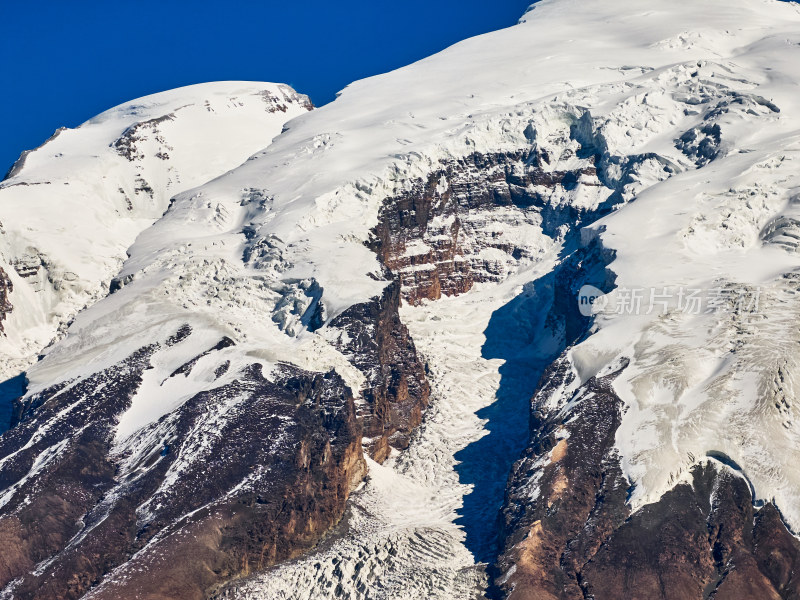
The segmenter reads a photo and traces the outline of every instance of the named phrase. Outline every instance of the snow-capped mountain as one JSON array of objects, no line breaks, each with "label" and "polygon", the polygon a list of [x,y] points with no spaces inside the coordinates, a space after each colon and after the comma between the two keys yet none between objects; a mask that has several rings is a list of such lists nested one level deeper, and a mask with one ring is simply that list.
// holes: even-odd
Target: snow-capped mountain
[{"label": "snow-capped mountain", "polygon": [[312,108],[308,99],[285,85],[247,82],[221,82],[191,86],[153,95],[112,108],[74,129],[60,129],[40,147],[22,154],[0,185],[2,233],[0,237],[0,326],[5,334],[0,340],[0,375],[7,376],[26,368],[78,311],[106,294],[136,236],[162,216],[174,194],[193,188],[241,164],[280,133],[284,122]]},{"label": "snow-capped mountain", "polygon": [[[111,199],[98,205],[127,232],[101,272],[80,277],[97,285],[113,278],[112,293],[77,314],[61,339],[26,374],[29,389],[17,404],[17,425],[0,438],[0,580],[8,598],[473,598],[484,593],[514,598],[792,598],[800,594],[800,545],[792,532],[800,526],[800,471],[795,460],[798,290],[797,129],[800,122],[800,8],[773,0],[541,0],[514,27],[471,39],[398,71],[353,83],[333,103],[306,114],[303,98],[280,87],[298,116],[240,167],[163,191],[163,210],[135,231]],[[118,157],[148,156],[136,133],[102,142]],[[96,157],[87,171],[102,179],[108,168]],[[192,175],[201,179],[206,157],[196,152]],[[90,234],[80,264],[92,268]],[[15,307],[4,323],[11,340]]]}]

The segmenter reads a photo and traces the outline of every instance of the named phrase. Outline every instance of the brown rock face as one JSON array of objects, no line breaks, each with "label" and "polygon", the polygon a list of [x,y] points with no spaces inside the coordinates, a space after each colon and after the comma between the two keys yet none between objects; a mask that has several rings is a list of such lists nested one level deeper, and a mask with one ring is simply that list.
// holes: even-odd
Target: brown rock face
[{"label": "brown rock face", "polygon": [[9,297],[13,289],[13,285],[7,273],[0,267],[0,333],[4,332],[2,324],[8,314],[12,311],[13,307],[10,301]]},{"label": "brown rock face", "polygon": [[588,596],[596,598],[658,598],[673,599],[708,598],[732,600],[798,598],[798,583],[790,573],[798,566],[800,544],[787,530],[772,503],[754,511],[749,485],[741,476],[718,463],[705,463],[693,467],[690,483],[681,483],[664,495],[659,502],[641,509],[614,532],[581,571],[582,586]]},{"label": "brown rock face", "polygon": [[[542,167],[549,157],[538,151],[521,150],[502,154],[473,154],[465,158],[444,164],[425,179],[413,182],[409,190],[386,200],[371,245],[383,263],[402,284],[403,298],[415,305],[425,298],[435,300],[443,295],[454,295],[468,291],[477,282],[500,281],[506,276],[506,266],[525,255],[528,250],[515,244],[504,236],[502,230],[486,226],[488,222],[503,223],[503,209],[509,211],[509,220],[543,219],[542,227],[547,231],[551,225],[547,222],[554,208],[536,189],[574,188],[578,181],[585,185],[600,185],[591,157],[585,161],[587,166],[576,171],[547,171]],[[576,222],[581,212],[572,206],[561,206],[559,217],[560,222]],[[507,255],[507,260],[489,259],[481,256],[481,250],[496,249]]]},{"label": "brown rock face", "polygon": [[[314,545],[342,516],[350,490],[364,476],[360,426],[350,391],[335,373],[315,374],[285,365],[265,380],[258,365],[249,366],[233,380],[192,397],[173,412],[143,430],[125,455],[112,454],[113,433],[118,416],[129,407],[154,354],[162,347],[192,342],[186,327],[165,342],[141,348],[125,361],[79,382],[44,391],[19,405],[20,423],[0,439],[0,487],[7,491],[0,509],[0,585],[19,599],[80,598],[88,592],[95,598],[204,598],[216,584],[292,557]],[[229,344],[219,344],[205,353],[206,361]]]},{"label": "brown rock face", "polygon": [[[621,418],[618,401],[610,390],[610,380],[606,378],[587,382],[587,400],[579,406],[581,418],[562,424],[562,419],[551,420],[540,412],[534,412],[531,421],[534,436],[524,458],[514,465],[504,511],[505,551],[499,562],[500,571],[507,573],[515,567],[509,577],[501,580],[510,598],[583,598],[579,576],[584,564],[592,557],[611,531],[628,516],[625,501],[627,486],[613,451],[614,435]],[[537,397],[545,398],[571,382],[574,376],[565,360],[554,362],[543,377]]]},{"label": "brown rock face", "polygon": [[372,458],[381,463],[387,456],[392,446],[401,450],[407,447],[410,435],[422,418],[422,412],[429,402],[430,389],[425,372],[408,331],[399,319],[400,285],[395,281],[385,289],[382,296],[366,303],[353,306],[331,321],[330,327],[340,328],[347,332],[347,342],[340,345],[339,350],[367,377],[367,384],[362,394],[365,405],[358,412],[363,421],[365,444]]},{"label": "brown rock face", "polygon": [[516,464],[510,480],[503,516],[505,547],[498,563],[498,584],[510,599],[581,599],[686,600],[693,599],[797,598],[800,590],[794,573],[800,558],[800,544],[787,530],[773,504],[754,510],[749,484],[740,473],[715,459],[700,461],[692,469],[687,482],[678,484],[658,501],[631,514],[625,500],[629,489],[614,448],[614,435],[620,421],[622,404],[610,386],[615,374],[590,379],[577,393],[563,400],[575,405],[565,412],[545,412],[540,408],[575,377],[564,359],[549,368],[536,395],[532,420],[533,439],[523,459]]}]

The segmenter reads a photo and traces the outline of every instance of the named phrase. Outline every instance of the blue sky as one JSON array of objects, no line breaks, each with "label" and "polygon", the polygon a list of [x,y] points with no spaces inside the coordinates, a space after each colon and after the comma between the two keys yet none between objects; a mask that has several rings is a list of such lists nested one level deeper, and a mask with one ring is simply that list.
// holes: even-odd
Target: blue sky
[{"label": "blue sky", "polygon": [[0,179],[22,150],[38,146],[60,126],[73,127],[111,106],[148,94],[188,84],[218,80],[250,80],[285,82],[310,95],[317,106],[331,101],[337,92],[351,81],[397,68],[433,53],[468,37],[514,24],[532,0],[406,0],[396,2],[358,0],[250,1],[101,0],[8,2],[0,3],[0,55],[3,67],[0,100]]}]

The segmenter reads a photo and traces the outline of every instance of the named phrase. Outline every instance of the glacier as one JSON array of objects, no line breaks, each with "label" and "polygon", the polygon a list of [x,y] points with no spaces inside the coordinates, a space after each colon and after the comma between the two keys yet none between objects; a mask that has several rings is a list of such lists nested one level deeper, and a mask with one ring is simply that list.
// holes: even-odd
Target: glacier
[{"label": "glacier", "polygon": [[[356,415],[368,414],[372,374],[351,355],[352,331],[336,320],[401,281],[399,316],[425,365],[432,399],[407,445],[396,443],[384,462],[366,458],[367,477],[351,495],[345,518],[318,548],[255,574],[246,569],[214,593],[220,598],[472,598],[515,578],[516,566],[494,575],[489,571],[503,548],[497,523],[512,465],[529,444],[529,410],[568,423],[606,381],[622,406],[613,444],[630,513],[640,515],[709,463],[746,481],[756,508],[772,503],[791,533],[800,527],[796,418],[798,286],[798,83],[800,79],[800,8],[776,0],[610,1],[540,0],[511,28],[476,37],[400,70],[352,83],[332,103],[312,111],[294,95],[289,112],[266,112],[256,91],[229,142],[252,132],[244,145],[209,163],[206,151],[189,154],[185,184],[160,183],[156,201],[139,191],[132,215],[122,218],[124,197],[109,182],[102,215],[75,215],[88,229],[78,238],[105,249],[101,261],[43,220],[24,238],[32,208],[21,195],[8,219],[3,268],[14,284],[3,344],[16,344],[7,376],[27,368],[27,399],[68,392],[157,342],[127,405],[112,415],[106,439],[120,481],[154,468],[145,458],[167,450],[182,410],[197,396],[235,385],[252,364],[271,383],[282,381],[284,365],[314,373],[334,372],[352,392]],[[184,473],[199,467],[215,433],[247,402],[245,396],[230,397],[202,416],[151,499],[136,507],[137,523],[145,523]],[[36,240],[37,252],[64,262],[81,283],[45,290],[29,286],[11,260]],[[543,502],[542,474],[557,465],[571,438],[566,428],[555,433],[558,446],[516,466],[518,497]],[[136,105],[96,118],[114,125],[96,132],[105,153],[120,161],[108,145],[133,124],[173,111],[187,101],[177,92],[144,115]],[[759,296],[758,306],[708,305],[695,315],[677,306],[678,291],[690,289]],[[111,597],[168,538],[157,536],[91,590],[89,597]],[[7,504],[62,454],[78,428],[45,448],[0,498]],[[57,159],[41,156],[43,175],[35,175],[37,151],[0,188],[0,199],[28,172],[27,182],[58,181]],[[660,310],[618,311],[624,292],[656,290],[668,300]],[[592,318],[579,318],[577,292],[586,283],[604,293]],[[40,425],[29,444],[74,417],[85,397]],[[110,166],[80,155],[80,170],[94,186]],[[255,475],[219,492],[234,499],[262,480]],[[31,317],[16,309],[29,298],[47,298]],[[206,505],[176,516],[169,527],[180,528]],[[105,222],[116,223],[101,243],[92,234]],[[183,326],[191,330],[186,342],[166,343]],[[119,502],[126,492],[121,483],[105,502]],[[232,91],[204,91],[223,104]],[[30,363],[61,327],[61,338]],[[264,131],[252,131],[254,118],[265,118]],[[61,247],[75,248],[75,257],[60,257]],[[64,133],[41,149],[55,150]],[[285,431],[275,428],[276,449]]]}]

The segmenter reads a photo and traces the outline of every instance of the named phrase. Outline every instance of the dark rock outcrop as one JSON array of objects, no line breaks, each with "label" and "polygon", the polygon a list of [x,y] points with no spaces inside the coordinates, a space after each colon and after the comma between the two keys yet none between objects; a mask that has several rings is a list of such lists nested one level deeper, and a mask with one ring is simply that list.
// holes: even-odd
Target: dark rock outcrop
[{"label": "dark rock outcrop", "polygon": [[[91,591],[94,598],[204,598],[216,584],[295,556],[311,547],[342,517],[348,495],[365,473],[361,444],[361,430],[351,393],[337,374],[315,374],[284,364],[266,380],[258,363],[243,369],[236,378],[193,396],[174,411],[144,429],[120,455],[114,448],[115,421],[129,406],[160,343],[140,349],[123,362],[80,381],[71,382],[26,398],[19,408],[20,423],[0,439],[0,487],[5,490],[0,509],[0,583],[18,599],[78,598]],[[163,344],[190,343],[182,335],[175,335]]]},{"label": "dark rock outcrop", "polygon": [[366,377],[367,382],[362,394],[364,405],[358,409],[363,422],[366,449],[375,460],[381,462],[387,457],[391,447],[402,449],[407,447],[411,433],[421,421],[423,410],[428,404],[430,389],[423,366],[407,329],[398,316],[401,286],[395,282],[386,287],[382,295],[369,302],[352,306],[331,321],[330,327],[342,329],[346,333],[345,342],[339,344],[339,349]]},{"label": "dark rock outcrop", "polygon": [[[582,211],[568,204],[555,208],[536,190],[556,188],[573,189],[579,184],[599,186],[593,156],[585,160],[586,166],[574,171],[556,171],[543,169],[550,157],[544,152],[529,149],[506,153],[488,154],[474,153],[460,160],[444,163],[424,180],[412,182],[411,189],[385,201],[370,245],[382,262],[403,285],[403,298],[415,305],[423,299],[435,300],[443,295],[455,295],[468,291],[477,282],[498,282],[506,276],[504,263],[480,257],[481,249],[494,249],[506,254],[508,263],[516,262],[530,251],[508,239],[499,231],[485,227],[492,210],[514,209],[515,217],[523,220],[541,215],[548,230],[550,221],[573,223],[579,220]],[[422,250],[411,248],[416,243]]]},{"label": "dark rock outcrop", "polygon": [[7,273],[0,267],[0,335],[3,331],[3,327],[2,323],[13,309],[9,296],[13,290],[13,285]]},{"label": "dark rock outcrop", "polygon": [[298,104],[310,111],[315,108],[309,97],[303,94],[298,93],[288,86],[278,85],[278,93],[274,94],[267,90],[262,93],[262,97],[266,105],[267,112],[285,112],[289,109],[287,105],[293,103]]},{"label": "dark rock outcrop", "polygon": [[772,503],[755,510],[749,484],[736,470],[712,458],[695,463],[685,481],[679,483],[657,501],[631,514],[627,501],[629,484],[620,467],[620,459],[613,445],[624,407],[610,385],[616,373],[592,378],[570,395],[562,394],[575,377],[566,359],[554,363],[543,378],[535,398],[531,422],[532,440],[524,456],[515,466],[510,479],[503,515],[504,550],[497,564],[497,584],[509,599],[594,599],[733,600],[761,598],[798,598],[800,587],[794,573],[800,563],[800,543],[790,534]]}]

